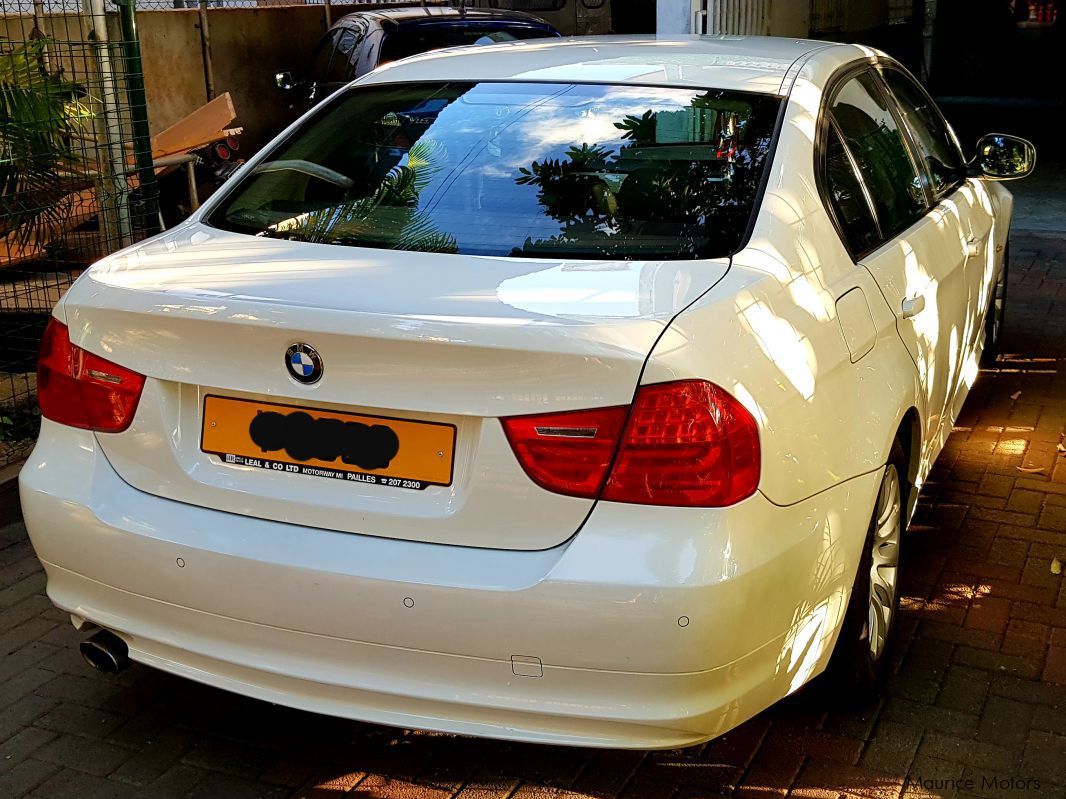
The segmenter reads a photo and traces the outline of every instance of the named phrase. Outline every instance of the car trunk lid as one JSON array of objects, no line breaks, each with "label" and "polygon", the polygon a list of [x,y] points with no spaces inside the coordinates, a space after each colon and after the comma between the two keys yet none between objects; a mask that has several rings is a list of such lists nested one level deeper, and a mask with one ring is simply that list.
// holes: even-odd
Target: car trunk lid
[{"label": "car trunk lid", "polygon": [[[62,308],[73,343],[149,377],[133,425],[123,433],[98,435],[104,453],[123,479],[143,492],[224,511],[338,531],[450,544],[539,550],[562,543],[578,530],[594,501],[551,493],[532,483],[514,458],[498,420],[505,416],[629,404],[649,351],[674,315],[723,276],[729,261],[572,262],[372,250],[262,239],[190,223],[96,265],[68,293]],[[414,487],[328,474],[343,461],[324,464],[320,475],[232,460],[209,442],[219,400],[289,413],[301,411],[368,426],[413,424],[428,435],[427,457],[451,457],[451,470],[429,470],[448,477]],[[296,343],[311,345],[322,358],[322,379],[302,386],[285,371],[286,351]],[[353,472],[374,475],[376,470],[356,466]]]}]

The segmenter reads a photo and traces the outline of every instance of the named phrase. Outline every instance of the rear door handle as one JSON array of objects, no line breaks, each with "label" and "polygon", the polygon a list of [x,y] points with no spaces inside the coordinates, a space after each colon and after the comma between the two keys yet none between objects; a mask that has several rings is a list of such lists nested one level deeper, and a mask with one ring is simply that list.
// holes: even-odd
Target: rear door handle
[{"label": "rear door handle", "polygon": [[972,236],[967,239],[966,245],[967,256],[971,258],[979,256],[981,252],[981,242]]},{"label": "rear door handle", "polygon": [[901,318],[911,318],[919,314],[925,309],[926,301],[924,295],[918,295],[914,297],[904,299],[901,308]]}]

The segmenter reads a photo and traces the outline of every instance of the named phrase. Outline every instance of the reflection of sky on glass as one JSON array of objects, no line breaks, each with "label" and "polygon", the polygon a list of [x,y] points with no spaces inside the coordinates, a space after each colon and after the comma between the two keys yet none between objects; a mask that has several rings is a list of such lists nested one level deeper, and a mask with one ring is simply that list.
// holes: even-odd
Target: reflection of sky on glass
[{"label": "reflection of sky on glass", "polygon": [[[641,296],[641,276],[645,269],[655,269],[657,265],[633,263],[623,269],[573,270],[563,266],[523,275],[503,281],[498,290],[498,297],[502,302],[525,311],[553,316],[593,315],[599,317],[637,317],[647,312],[642,306],[648,304],[650,298]],[[650,285],[645,288],[645,292],[650,291]]]},{"label": "reflection of sky on glass", "polygon": [[499,232],[506,229],[508,241],[518,247],[527,236],[537,240],[559,234],[562,224],[544,215],[535,185],[518,185],[519,169],[549,158],[564,159],[568,148],[585,143],[599,145],[614,154],[627,142],[615,125],[629,115],[638,117],[648,111],[674,111],[686,108],[701,92],[686,89],[576,85],[525,84],[510,94],[506,84],[481,84],[440,112],[436,120],[419,141],[430,143],[436,154],[432,178],[420,194],[419,207],[437,227],[454,235],[463,252],[494,251],[499,248]]}]

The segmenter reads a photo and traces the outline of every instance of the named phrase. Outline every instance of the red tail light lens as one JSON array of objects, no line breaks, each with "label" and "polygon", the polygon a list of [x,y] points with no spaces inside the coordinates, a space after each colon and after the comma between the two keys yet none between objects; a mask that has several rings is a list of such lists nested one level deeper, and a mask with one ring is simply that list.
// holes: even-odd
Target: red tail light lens
[{"label": "red tail light lens", "polygon": [[102,432],[120,432],[128,428],[135,413],[145,380],[143,376],[86,351],[71,344],[67,326],[51,318],[42,338],[38,367],[38,400],[43,417],[65,425]]},{"label": "red tail light lens", "polygon": [[705,381],[691,380],[640,387],[632,409],[621,407],[537,416],[515,417],[503,420],[505,432],[523,468],[536,483],[558,493],[627,503],[697,507],[718,507],[733,504],[753,494],[760,478],[760,450],[757,423],[745,407],[718,386]]},{"label": "red tail light lens", "polygon": [[748,411],[734,398],[716,385],[703,381],[682,381],[673,383],[644,386],[639,389],[616,461],[602,495],[605,500],[643,504],[712,507],[731,505],[753,494],[759,483],[761,459],[757,423]]},{"label": "red tail light lens", "polygon": [[595,498],[599,493],[616,448],[629,409],[623,406],[584,411],[556,413],[536,416],[514,417],[502,420],[506,435],[520,463],[533,481],[550,491],[580,497]]}]

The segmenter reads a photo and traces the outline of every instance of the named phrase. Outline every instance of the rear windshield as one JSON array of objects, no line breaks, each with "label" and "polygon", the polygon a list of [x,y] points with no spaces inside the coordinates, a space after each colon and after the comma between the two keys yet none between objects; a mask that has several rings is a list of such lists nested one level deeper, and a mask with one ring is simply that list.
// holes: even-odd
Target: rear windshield
[{"label": "rear windshield", "polygon": [[468,24],[464,26],[412,26],[389,33],[382,44],[380,63],[384,64],[410,56],[438,49],[477,44],[491,44],[512,41],[557,36],[551,30],[525,25],[509,25],[505,23]]},{"label": "rear windshield", "polygon": [[780,98],[727,91],[574,84],[484,83],[406,84],[352,89],[323,106],[295,133],[279,143],[227,195],[207,221],[217,227],[263,237],[350,246],[495,256],[592,259],[687,259],[725,256],[737,250],[747,228],[769,153]]}]

